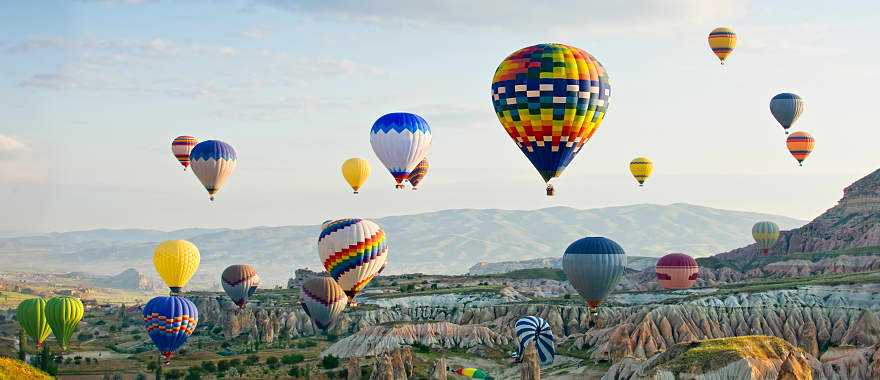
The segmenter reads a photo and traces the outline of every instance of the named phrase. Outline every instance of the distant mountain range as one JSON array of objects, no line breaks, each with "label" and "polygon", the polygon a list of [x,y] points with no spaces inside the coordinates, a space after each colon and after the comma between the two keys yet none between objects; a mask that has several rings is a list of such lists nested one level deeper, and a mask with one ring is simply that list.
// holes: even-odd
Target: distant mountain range
[{"label": "distant mountain range", "polygon": [[[386,230],[391,249],[387,273],[464,273],[475,263],[522,260],[559,256],[572,241],[585,236],[597,235],[612,238],[623,246],[629,255],[655,257],[671,251],[687,252],[696,256],[703,256],[745,245],[751,241],[750,228],[756,220],[773,220],[786,230],[802,225],[804,221],[773,215],[716,209],[686,204],[658,205],[642,204],[638,205],[582,210],[565,207],[556,207],[530,211],[458,209],[375,219]],[[169,239],[187,239],[196,244],[202,253],[202,264],[192,283],[200,287],[212,287],[218,282],[219,274],[228,264],[247,263],[255,265],[267,285],[283,284],[300,267],[319,268],[316,243],[319,225],[305,226],[259,227],[244,229],[189,229],[166,232],[151,230],[100,230],[32,235],[0,239],[0,254],[7,270],[68,272],[75,271],[112,274],[130,267],[155,278],[151,260],[153,248],[157,242]]]}]

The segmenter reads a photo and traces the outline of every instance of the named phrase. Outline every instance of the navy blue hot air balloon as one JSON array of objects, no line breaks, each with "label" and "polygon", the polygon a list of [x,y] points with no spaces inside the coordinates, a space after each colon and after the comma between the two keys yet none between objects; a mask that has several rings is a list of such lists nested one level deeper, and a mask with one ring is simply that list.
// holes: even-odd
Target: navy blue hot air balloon
[{"label": "navy blue hot air balloon", "polygon": [[188,299],[180,296],[160,296],[152,299],[146,304],[143,311],[145,328],[157,349],[165,358],[166,363],[170,362],[174,352],[184,344],[195,329],[198,321],[198,311],[195,305]]},{"label": "navy blue hot air balloon", "polygon": [[602,237],[586,237],[572,243],[566,250],[563,256],[562,265],[568,280],[586,302],[591,310],[595,310],[604,299],[617,284],[624,273],[626,262],[626,257],[623,248],[612,240]]},{"label": "navy blue hot air balloon", "polygon": [[518,342],[518,353],[521,358],[527,344],[534,342],[540,363],[543,367],[553,363],[555,355],[555,345],[553,333],[547,321],[539,317],[533,316],[527,316],[519,319],[515,325],[515,332]]},{"label": "navy blue hot air balloon", "polygon": [[791,93],[779,93],[771,99],[770,106],[771,113],[784,129],[786,134],[788,134],[788,130],[801,114],[804,108],[804,102],[802,98],[795,94]]}]

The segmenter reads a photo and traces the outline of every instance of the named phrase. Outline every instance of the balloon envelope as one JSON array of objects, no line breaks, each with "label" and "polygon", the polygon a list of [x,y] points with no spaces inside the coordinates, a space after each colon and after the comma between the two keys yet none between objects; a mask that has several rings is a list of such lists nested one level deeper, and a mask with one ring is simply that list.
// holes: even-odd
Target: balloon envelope
[{"label": "balloon envelope", "polygon": [[629,167],[631,173],[639,184],[641,186],[645,181],[652,173],[653,169],[653,164],[651,160],[645,157],[637,157],[631,161]]},{"label": "balloon envelope", "polygon": [[62,350],[67,350],[70,339],[82,318],[84,313],[84,308],[80,299],[66,296],[52,297],[46,302],[45,313],[47,322],[51,329],[56,340],[59,344]]},{"label": "balloon envelope", "polygon": [[656,277],[660,285],[666,289],[686,289],[693,286],[699,276],[699,267],[696,261],[691,256],[681,253],[671,253],[664,256],[658,260],[655,266],[655,271]]},{"label": "balloon envelope", "polygon": [[625,253],[621,246],[609,239],[602,237],[586,237],[572,243],[566,250],[563,256],[562,265],[568,280],[592,309],[597,307],[617,284],[625,271],[626,259]]},{"label": "balloon envelope", "polygon": [[773,116],[785,130],[786,132],[799,117],[802,113],[804,109],[804,102],[798,95],[791,93],[780,93],[773,97],[770,102],[770,109]]},{"label": "balloon envelope", "polygon": [[200,261],[200,254],[198,248],[190,242],[185,240],[169,240],[161,243],[154,249],[153,262],[155,267],[160,276],[173,293],[179,293],[182,287],[186,285],[198,268]]},{"label": "balloon envelope", "polygon": [[802,162],[808,157],[814,148],[815,144],[815,139],[809,133],[801,131],[793,133],[787,137],[786,145],[791,154],[798,162],[802,167]]},{"label": "balloon envelope", "polygon": [[610,96],[610,83],[604,67],[592,56],[584,50],[561,44],[540,44],[518,50],[503,60],[496,70],[491,87],[492,102],[497,116],[508,135],[529,160],[546,182],[560,175],[599,127],[606,113]]},{"label": "balloon envelope", "polygon": [[721,62],[723,64],[725,60],[732,52],[736,46],[737,39],[735,34],[731,28],[725,27],[718,27],[710,32],[708,38],[708,42],[711,49]]},{"label": "balloon envelope", "polygon": [[406,180],[409,174],[428,154],[431,146],[432,138],[431,129],[426,121],[418,115],[407,113],[392,113],[381,116],[373,125],[370,134],[370,142],[373,150],[383,164],[389,171],[397,183],[397,188],[403,188],[402,181]]},{"label": "balloon envelope", "polygon": [[300,289],[301,305],[306,313],[317,327],[322,330],[326,330],[336,319],[345,308],[349,301],[348,297],[340,286],[330,277],[323,276],[310,278],[304,282]]},{"label": "balloon envelope", "polygon": [[518,320],[515,325],[515,332],[518,342],[518,349],[519,357],[522,358],[526,345],[534,341],[540,364],[544,366],[552,364],[555,356],[555,339],[550,326],[547,321],[542,318],[534,316],[526,316]]},{"label": "balloon envelope", "polygon": [[152,299],[144,306],[143,312],[145,329],[159,352],[165,357],[166,362],[170,360],[174,352],[184,344],[196,328],[199,316],[196,306],[186,298],[178,296],[160,296]]},{"label": "balloon envelope", "polygon": [[191,165],[196,176],[203,185],[209,194],[211,201],[216,193],[219,192],[229,177],[234,172],[237,161],[237,156],[233,147],[225,142],[214,140],[209,140],[197,144],[192,150],[190,155]]},{"label": "balloon envelope", "polygon": [[752,229],[752,235],[763,255],[767,255],[769,251],[775,244],[779,237],[780,233],[778,225],[776,223],[769,221],[760,221],[755,224]]},{"label": "balloon envelope", "polygon": [[334,279],[345,292],[352,299],[376,276],[386,263],[388,255],[388,249],[385,233],[377,223],[365,219],[342,219],[324,222],[318,241],[320,258],[329,275]]},{"label": "balloon envelope", "polygon": [[46,300],[39,298],[33,298],[22,301],[18,306],[16,314],[16,319],[23,330],[35,341],[38,348],[42,346],[43,343],[51,331],[46,319],[45,312]]},{"label": "balloon envelope", "polygon": [[416,189],[418,185],[428,172],[429,167],[428,158],[424,158],[408,176],[408,180],[414,189]]},{"label": "balloon envelope", "polygon": [[475,368],[460,368],[453,371],[457,374],[468,378],[481,379],[493,379],[488,373],[481,369]]},{"label": "balloon envelope", "polygon": [[191,136],[177,136],[172,142],[172,152],[175,157],[184,168],[185,171],[190,164],[190,154],[194,146],[198,143],[197,139]]},{"label": "balloon envelope", "polygon": [[344,178],[352,188],[356,195],[366,181],[371,173],[371,168],[367,160],[360,158],[350,158],[344,162],[341,169]]},{"label": "balloon envelope", "polygon": [[243,309],[247,302],[249,297],[253,295],[260,283],[260,279],[255,269],[251,265],[243,264],[228,266],[223,272],[221,276],[221,284],[225,292],[236,305]]}]

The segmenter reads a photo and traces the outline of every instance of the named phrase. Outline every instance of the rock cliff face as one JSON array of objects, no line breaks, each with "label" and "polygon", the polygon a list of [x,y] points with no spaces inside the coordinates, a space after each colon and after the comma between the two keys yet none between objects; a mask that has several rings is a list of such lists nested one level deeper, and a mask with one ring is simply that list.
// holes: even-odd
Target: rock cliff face
[{"label": "rock cliff face", "polygon": [[[838,204],[804,226],[788,231],[783,231],[778,242],[770,251],[770,255],[782,255],[794,252],[816,252],[850,248],[880,246],[880,196],[880,170],[877,170],[844,189],[844,194]],[[717,257],[728,259],[753,256],[757,254],[755,244],[720,254]]]},{"label": "rock cliff face", "polygon": [[466,325],[462,326],[447,322],[437,322],[435,323],[409,324],[394,326],[370,326],[363,329],[354,334],[340,340],[322,352],[321,356],[332,355],[339,358],[375,356],[393,351],[402,347],[418,343],[431,347],[448,349],[453,348],[471,349],[480,348],[490,348],[508,344],[511,338],[497,333],[487,327],[476,325]]}]

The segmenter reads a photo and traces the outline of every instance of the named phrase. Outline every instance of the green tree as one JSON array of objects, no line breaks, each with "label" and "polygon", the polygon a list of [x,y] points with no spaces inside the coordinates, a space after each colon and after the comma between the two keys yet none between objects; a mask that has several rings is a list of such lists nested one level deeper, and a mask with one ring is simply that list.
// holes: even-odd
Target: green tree
[{"label": "green tree", "polygon": [[295,377],[293,378],[298,378],[304,374],[300,367],[298,366],[292,366],[288,372],[288,376]]},{"label": "green tree", "polygon": [[216,372],[221,373],[223,373],[227,371],[230,367],[230,361],[225,360],[221,360],[217,362],[216,368]]},{"label": "green tree", "polygon": [[338,367],[339,365],[339,359],[332,355],[327,355],[322,359],[321,363],[321,367],[325,369],[333,369]]},{"label": "green tree", "polygon": [[174,380],[183,378],[184,374],[181,370],[177,369],[170,369],[165,375],[165,379],[168,380]]},{"label": "green tree", "polygon": [[206,371],[207,372],[215,372],[217,368],[216,367],[215,363],[212,361],[203,361],[201,364],[202,369]]},{"label": "green tree", "polygon": [[243,362],[245,366],[252,366],[258,363],[260,358],[256,355],[249,355]]},{"label": "green tree", "polygon": [[273,370],[277,369],[279,364],[279,360],[277,357],[271,356],[267,357],[265,361],[267,366],[271,369]]},{"label": "green tree", "polygon": [[281,360],[283,364],[288,365],[296,364],[301,362],[304,360],[304,356],[300,354],[290,354],[282,357]]},{"label": "green tree", "polygon": [[25,331],[23,328],[19,328],[19,352],[18,350],[19,359],[23,361],[26,359],[27,336],[26,335]]}]

